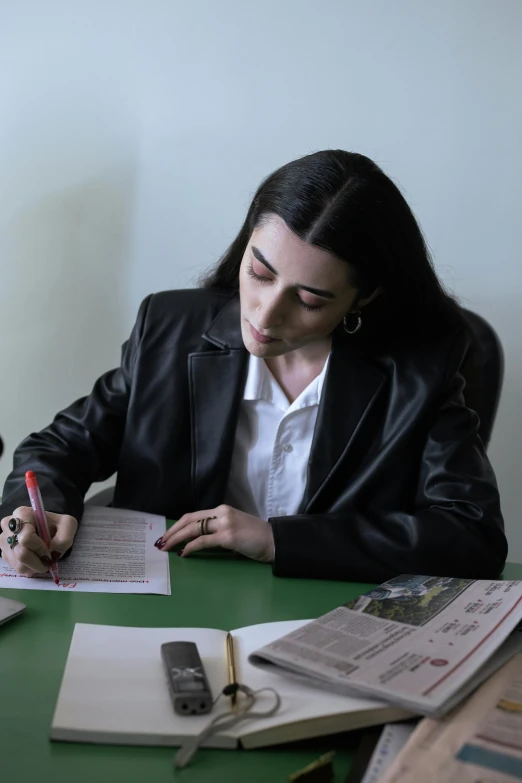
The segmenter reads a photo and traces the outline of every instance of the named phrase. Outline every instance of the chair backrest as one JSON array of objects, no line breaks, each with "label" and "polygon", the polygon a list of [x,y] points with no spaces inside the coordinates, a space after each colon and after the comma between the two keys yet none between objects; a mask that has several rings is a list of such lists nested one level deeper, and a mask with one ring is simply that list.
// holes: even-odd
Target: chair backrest
[{"label": "chair backrest", "polygon": [[0,437],[0,456],[2,455],[4,447],[2,439]]},{"label": "chair backrest", "polygon": [[501,392],[504,373],[504,355],[501,343],[496,333],[488,322],[482,316],[463,308],[463,314],[466,319],[475,339],[475,343],[468,355],[461,370],[466,382],[464,393],[466,405],[477,412],[480,418],[479,433],[486,449],[490,441]]}]

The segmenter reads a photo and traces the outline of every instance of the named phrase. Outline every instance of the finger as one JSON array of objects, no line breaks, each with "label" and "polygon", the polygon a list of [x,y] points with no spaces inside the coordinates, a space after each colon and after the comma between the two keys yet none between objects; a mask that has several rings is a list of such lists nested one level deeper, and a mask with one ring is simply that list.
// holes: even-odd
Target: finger
[{"label": "finger", "polygon": [[35,553],[39,558],[50,558],[51,553],[41,538],[37,535],[33,526],[29,523],[25,523],[21,531],[18,535],[19,544]]},{"label": "finger", "polygon": [[12,516],[22,519],[24,522],[28,522],[34,525],[36,524],[35,519],[35,515],[33,509],[29,506],[21,506],[16,508],[13,512]]},{"label": "finger", "polygon": [[62,518],[62,517],[66,515],[62,514],[48,511],[46,511],[46,515],[48,520],[48,523],[53,523],[56,525]]},{"label": "finger", "polygon": [[19,564],[17,569],[21,574],[20,566],[24,567],[36,573],[46,573],[49,569],[50,563],[46,564],[32,551],[19,544],[15,547],[16,551],[15,554]]},{"label": "finger", "polygon": [[41,574],[38,573],[27,567],[20,564],[18,564],[17,572],[22,576],[31,578],[40,576]]},{"label": "finger", "polygon": [[200,536],[199,530],[199,526],[196,521],[195,521],[188,524],[173,535],[168,536],[162,536],[164,544],[161,548],[162,551],[168,551],[180,543],[196,538]]},{"label": "finger", "polygon": [[199,538],[206,539],[211,535],[222,530],[224,524],[226,524],[226,520],[220,520],[216,517],[208,517],[207,530],[205,536],[200,533],[201,528],[197,520],[189,524],[175,535],[167,539],[164,537],[164,544],[161,548],[162,551],[169,551],[182,542]]},{"label": "finger", "polygon": [[183,550],[181,556],[185,557],[196,552],[209,548],[220,546],[226,548],[232,548],[231,546],[227,546],[225,542],[227,540],[223,535],[222,530],[212,534],[198,537],[186,545]]},{"label": "finger", "polygon": [[2,533],[0,536],[0,546],[1,556],[4,561],[12,568],[16,568],[17,561],[10,546],[7,542],[7,537],[8,537],[6,533]]},{"label": "finger", "polygon": [[201,519],[210,518],[218,518],[218,508],[214,508],[215,509],[200,510],[196,512],[190,512],[184,515],[162,536],[163,540],[167,542],[171,537],[176,536],[179,531],[189,527]]},{"label": "finger", "polygon": [[24,522],[28,522],[35,525],[34,513],[31,507],[19,507],[14,510],[12,514],[3,518],[1,522],[1,527],[4,532],[8,532],[9,528],[8,526],[11,519],[15,518],[19,518]]},{"label": "finger", "polygon": [[63,555],[72,546],[77,529],[78,523],[76,519],[69,515],[61,515],[57,523],[57,527],[56,532],[49,545],[49,549],[51,553],[56,552]]},{"label": "finger", "polygon": [[49,531],[51,540],[55,536],[59,524],[65,515],[47,511],[45,512]]},{"label": "finger", "polygon": [[[45,563],[33,552],[22,545],[18,539],[14,546],[7,543],[7,536],[4,532],[0,537],[0,548],[2,548],[2,555],[4,560],[14,569],[19,573],[27,576],[29,571],[40,573],[45,573],[48,569],[49,560]],[[24,527],[32,528],[28,525]]]},{"label": "finger", "polygon": [[169,536],[175,535],[180,531],[191,525],[195,521],[201,518],[198,512],[192,512],[185,514],[167,530],[163,537],[164,540]]},{"label": "finger", "polygon": [[6,532],[9,530],[8,526],[9,522],[13,517],[10,515],[3,518],[2,519],[0,523],[0,527],[2,532]]},{"label": "finger", "polygon": [[[21,575],[28,576],[35,572],[40,573],[45,573],[48,569],[47,564],[43,563],[38,556],[31,552],[28,559],[23,555],[29,551],[19,542],[13,547],[6,542],[8,537],[6,533],[0,534],[0,549],[2,553],[2,558],[7,564]],[[32,526],[24,524],[24,528],[32,528]],[[21,554],[22,560],[19,558]]]}]

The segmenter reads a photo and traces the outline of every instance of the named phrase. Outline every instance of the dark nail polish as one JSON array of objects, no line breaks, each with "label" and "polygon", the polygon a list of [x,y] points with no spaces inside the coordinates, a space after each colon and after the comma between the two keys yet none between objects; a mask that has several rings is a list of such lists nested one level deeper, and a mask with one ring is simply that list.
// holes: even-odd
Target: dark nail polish
[{"label": "dark nail polish", "polygon": [[154,543],[155,548],[156,547],[159,547],[164,544],[164,543],[161,537]]},{"label": "dark nail polish", "polygon": [[177,552],[176,554],[181,557],[183,554],[184,550],[183,549],[178,551]]},{"label": "dark nail polish", "polygon": [[49,568],[52,563],[52,562],[51,558],[47,557],[41,557],[42,562]]},{"label": "dark nail polish", "polygon": [[158,546],[158,549],[162,550],[166,545],[166,542],[162,541]]},{"label": "dark nail polish", "polygon": [[56,563],[57,562],[61,559],[62,555],[62,553],[58,551],[55,551],[51,552],[51,559],[52,563]]}]

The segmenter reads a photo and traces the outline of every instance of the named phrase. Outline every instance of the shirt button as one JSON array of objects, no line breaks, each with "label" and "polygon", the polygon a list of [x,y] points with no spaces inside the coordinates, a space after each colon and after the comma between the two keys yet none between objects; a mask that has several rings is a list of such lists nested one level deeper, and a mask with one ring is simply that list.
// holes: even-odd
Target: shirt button
[{"label": "shirt button", "polygon": [[293,451],[293,446],[290,444],[286,444],[283,446],[283,450],[287,453],[289,453]]}]

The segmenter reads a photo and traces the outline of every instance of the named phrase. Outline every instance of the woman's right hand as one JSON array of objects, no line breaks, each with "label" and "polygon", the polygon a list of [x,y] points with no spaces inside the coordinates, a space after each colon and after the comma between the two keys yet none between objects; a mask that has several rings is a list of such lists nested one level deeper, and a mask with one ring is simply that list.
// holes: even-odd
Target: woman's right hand
[{"label": "woman's right hand", "polygon": [[[49,567],[53,562],[57,562],[60,558],[72,545],[78,524],[77,520],[72,516],[45,512],[51,538],[49,547],[46,546],[42,539],[38,536],[34,512],[31,507],[25,506],[16,508],[11,516],[4,517],[1,521],[0,547],[1,557],[22,576],[37,576],[49,571]],[[17,535],[18,542],[12,549],[7,539],[15,534],[9,529],[9,522],[13,519],[19,519],[22,524],[21,530]]]}]

